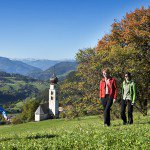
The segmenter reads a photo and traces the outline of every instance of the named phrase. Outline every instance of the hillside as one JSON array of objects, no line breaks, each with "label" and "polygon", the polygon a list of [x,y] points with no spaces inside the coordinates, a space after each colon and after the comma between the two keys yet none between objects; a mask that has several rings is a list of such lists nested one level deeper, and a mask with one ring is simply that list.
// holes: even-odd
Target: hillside
[{"label": "hillside", "polygon": [[9,59],[4,57],[0,57],[0,70],[8,73],[15,73],[19,74],[26,75],[33,72],[41,71],[41,69],[39,69],[39,68],[28,65],[20,61],[12,60]]},{"label": "hillside", "polygon": [[41,80],[47,80],[53,75],[54,71],[55,73],[58,77],[65,76],[67,74],[71,71],[76,70],[77,66],[77,63],[75,62],[62,62],[58,63],[52,67],[51,67],[48,69],[42,72],[32,73],[28,75],[30,77]]},{"label": "hillside", "polygon": [[135,116],[135,121],[133,125],[122,125],[122,120],[116,120],[112,121],[111,127],[104,127],[102,121],[103,119],[98,116],[92,116],[84,117],[68,121],[63,119],[51,120],[44,121],[40,122],[33,122],[17,125],[8,125],[0,126],[0,149],[22,149],[20,150],[28,149],[26,150],[33,149],[42,149],[40,150],[49,149],[55,150],[58,149],[62,150],[66,149],[70,150],[75,149],[81,149],[94,150],[101,149],[124,150],[128,149],[133,150],[148,150],[150,141],[150,114],[144,117],[137,113],[133,116]]},{"label": "hillside", "polygon": [[40,91],[44,90],[47,86],[47,84],[31,78],[17,74],[11,74],[3,72],[0,72],[0,104],[2,103],[13,102],[11,101],[21,100],[31,96],[34,95],[38,94]]}]

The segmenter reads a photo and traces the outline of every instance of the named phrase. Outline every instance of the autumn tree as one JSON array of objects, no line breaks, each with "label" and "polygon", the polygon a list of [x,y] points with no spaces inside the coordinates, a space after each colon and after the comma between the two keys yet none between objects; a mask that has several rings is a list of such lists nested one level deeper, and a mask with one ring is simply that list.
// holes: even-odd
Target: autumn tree
[{"label": "autumn tree", "polygon": [[[150,70],[150,66],[149,68],[150,62],[150,30],[150,8],[146,8],[142,7],[139,9],[137,9],[133,12],[125,14],[127,15],[120,21],[115,21],[112,25],[112,29],[110,34],[105,36],[100,40],[99,41],[97,47],[97,52],[109,50],[111,57],[107,56],[108,61],[113,63],[112,68],[117,68],[115,69],[120,68],[122,73],[128,71],[130,71],[133,75],[137,83],[138,101],[140,106],[143,111],[147,112],[149,93],[148,91],[149,87],[149,82],[146,82],[149,80]],[[117,50],[113,50],[115,46]],[[122,55],[125,51],[126,54]],[[119,50],[117,47],[120,47]]]},{"label": "autumn tree", "polygon": [[[74,108],[78,107],[81,112],[86,112],[85,114],[99,113],[102,108],[101,107],[99,99],[99,82],[102,77],[101,70],[106,67],[111,68],[113,77],[117,78],[117,82],[119,89],[119,91],[117,100],[118,104],[114,105],[115,109],[111,109],[113,114],[119,114],[118,105],[122,98],[121,91],[122,83],[124,79],[124,73],[128,71],[132,73],[133,78],[136,82],[138,95],[137,100],[137,104],[146,114],[148,108],[149,88],[149,84],[150,66],[149,68],[150,60],[149,62],[150,55],[149,51],[150,47],[150,8],[146,8],[142,7],[141,9],[137,9],[133,12],[127,13],[125,17],[120,21],[114,21],[110,34],[105,35],[101,40],[99,40],[96,48],[88,48],[84,50],[80,50],[76,55],[76,59],[78,63],[77,72],[71,76],[71,80],[67,80],[61,85],[62,93],[65,105],[66,104],[73,104]],[[74,80],[77,76],[80,77],[80,80]]]}]

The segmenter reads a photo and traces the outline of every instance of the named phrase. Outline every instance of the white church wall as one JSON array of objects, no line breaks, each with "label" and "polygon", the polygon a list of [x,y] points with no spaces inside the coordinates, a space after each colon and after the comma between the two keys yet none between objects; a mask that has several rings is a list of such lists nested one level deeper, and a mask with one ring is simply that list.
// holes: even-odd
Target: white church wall
[{"label": "white church wall", "polygon": [[40,115],[36,115],[35,113],[35,121],[40,121]]},{"label": "white church wall", "polygon": [[48,118],[48,114],[44,114],[40,115],[35,114],[35,121],[40,121],[44,120]]}]

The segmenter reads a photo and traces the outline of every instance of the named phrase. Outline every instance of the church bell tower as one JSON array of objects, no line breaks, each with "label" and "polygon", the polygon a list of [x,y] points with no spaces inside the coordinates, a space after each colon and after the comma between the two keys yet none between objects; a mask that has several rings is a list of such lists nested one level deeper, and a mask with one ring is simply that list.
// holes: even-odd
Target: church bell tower
[{"label": "church bell tower", "polygon": [[59,116],[59,103],[55,87],[58,81],[58,79],[55,75],[54,73],[53,75],[50,79],[50,83],[49,96],[49,107],[50,115],[53,117],[58,118]]}]

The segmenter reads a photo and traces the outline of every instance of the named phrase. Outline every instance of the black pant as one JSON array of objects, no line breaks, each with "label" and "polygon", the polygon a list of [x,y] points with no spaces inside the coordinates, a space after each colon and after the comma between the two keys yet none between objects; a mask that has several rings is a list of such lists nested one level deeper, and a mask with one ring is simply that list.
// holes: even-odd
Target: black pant
[{"label": "black pant", "polygon": [[105,98],[101,98],[101,102],[103,106],[104,110],[104,124],[108,124],[106,125],[110,126],[110,109],[113,103],[113,98],[110,98],[109,95],[106,95]]},{"label": "black pant", "polygon": [[131,124],[133,123],[133,105],[130,104],[132,104],[131,100],[122,100],[121,105],[121,117],[123,121],[124,125],[125,124],[127,123],[126,112],[126,107],[128,104],[128,123]]}]

